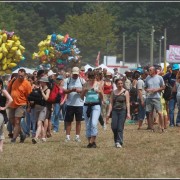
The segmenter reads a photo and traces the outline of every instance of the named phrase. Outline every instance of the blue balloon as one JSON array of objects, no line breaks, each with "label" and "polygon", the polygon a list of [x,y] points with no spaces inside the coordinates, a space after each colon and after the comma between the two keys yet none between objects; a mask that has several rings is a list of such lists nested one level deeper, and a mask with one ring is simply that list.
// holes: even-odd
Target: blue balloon
[{"label": "blue balloon", "polygon": [[51,37],[51,41],[54,42],[56,41],[57,37],[55,33],[53,33]]}]

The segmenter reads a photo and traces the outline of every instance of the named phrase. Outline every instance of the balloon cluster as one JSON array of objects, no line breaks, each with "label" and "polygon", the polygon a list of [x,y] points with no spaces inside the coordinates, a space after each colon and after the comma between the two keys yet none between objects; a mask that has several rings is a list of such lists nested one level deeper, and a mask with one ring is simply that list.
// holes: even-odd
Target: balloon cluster
[{"label": "balloon cluster", "polygon": [[9,32],[4,30],[0,30],[0,75],[9,74],[11,74],[13,70],[18,64],[20,61],[25,60],[25,58],[22,54],[24,53],[25,49],[21,44],[20,39],[18,36],[14,35],[14,32]]},{"label": "balloon cluster", "polygon": [[79,50],[76,46],[77,39],[69,37],[69,33],[64,36],[60,35],[62,34],[57,34],[53,33],[52,35],[48,35],[46,39],[42,41],[38,44],[39,50],[36,54],[36,52],[33,53],[32,58],[32,59],[41,61],[39,63],[39,69],[48,69],[52,67],[62,68],[70,62],[80,62],[81,56],[79,56],[80,51]]}]

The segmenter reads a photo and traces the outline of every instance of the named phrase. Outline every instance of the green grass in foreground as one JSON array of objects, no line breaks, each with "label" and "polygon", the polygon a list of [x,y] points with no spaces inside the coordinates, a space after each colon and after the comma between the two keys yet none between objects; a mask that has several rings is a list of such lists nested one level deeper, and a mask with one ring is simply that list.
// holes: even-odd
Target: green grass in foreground
[{"label": "green grass in foreground", "polygon": [[180,148],[180,131],[178,127],[168,128],[166,133],[161,134],[156,124],[156,132],[153,132],[146,130],[146,124],[144,124],[142,130],[137,130],[137,125],[133,124],[126,124],[124,132],[124,146],[121,150],[114,147],[113,136],[109,123],[106,131],[105,132],[99,124],[99,134],[97,140],[97,149],[86,149],[87,141],[85,137],[85,125],[83,121],[82,125],[81,138],[82,142],[78,143],[74,141],[75,131],[75,122],[73,122],[73,126],[71,136],[72,141],[67,143],[64,142],[65,136],[63,129],[64,124],[61,121],[60,128],[60,132],[47,139],[47,143],[32,144],[31,138],[27,138],[24,144],[20,144],[19,141],[15,144],[11,144],[6,132],[5,131],[6,137],[4,145],[4,152],[0,154],[0,178],[176,178],[180,177],[180,158],[179,154]]}]

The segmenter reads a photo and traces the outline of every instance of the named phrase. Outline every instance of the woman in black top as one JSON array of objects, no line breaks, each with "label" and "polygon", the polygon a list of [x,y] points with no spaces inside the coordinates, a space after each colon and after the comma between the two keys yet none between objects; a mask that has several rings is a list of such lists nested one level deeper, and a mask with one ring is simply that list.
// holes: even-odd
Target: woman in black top
[{"label": "woman in black top", "polygon": [[7,90],[5,90],[3,86],[3,82],[1,78],[0,81],[0,152],[4,151],[3,150],[4,133],[3,131],[4,121],[4,115],[6,114],[6,110],[7,108],[13,100],[9,93],[8,94]]},{"label": "woman in black top", "polygon": [[111,93],[109,109],[107,114],[107,118],[108,120],[111,112],[112,110],[112,121],[111,126],[114,136],[115,147],[120,148],[122,147],[123,143],[123,135],[124,125],[126,118],[130,118],[130,103],[129,92],[125,89],[123,87],[123,82],[121,79],[117,79],[115,82],[117,89],[115,90]]}]

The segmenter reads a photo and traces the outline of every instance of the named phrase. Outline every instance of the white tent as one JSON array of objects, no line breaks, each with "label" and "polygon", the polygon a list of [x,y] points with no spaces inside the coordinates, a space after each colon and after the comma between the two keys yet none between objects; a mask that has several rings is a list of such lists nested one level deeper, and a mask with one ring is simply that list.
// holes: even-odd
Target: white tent
[{"label": "white tent", "polygon": [[107,71],[112,73],[113,74],[114,74],[114,70],[110,68],[109,69],[106,65],[102,64],[98,66],[98,68],[101,67],[102,69],[105,68],[107,69]]},{"label": "white tent", "polygon": [[94,68],[88,64],[84,66],[85,70],[86,73],[90,67],[93,71]]},{"label": "white tent", "polygon": [[13,73],[18,73],[19,69],[25,69],[26,73],[34,74],[33,73],[34,71],[36,71],[25,67],[21,67],[12,72]]}]

